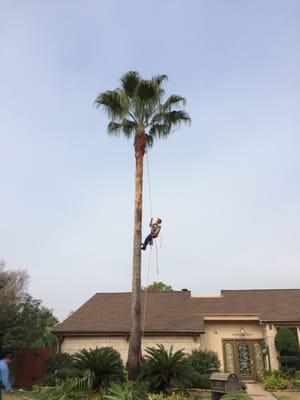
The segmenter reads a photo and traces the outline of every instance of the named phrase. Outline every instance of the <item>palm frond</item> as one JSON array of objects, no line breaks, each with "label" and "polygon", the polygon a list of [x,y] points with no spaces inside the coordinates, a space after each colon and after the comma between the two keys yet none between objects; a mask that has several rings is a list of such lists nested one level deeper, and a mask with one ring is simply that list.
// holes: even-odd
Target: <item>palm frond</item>
[{"label": "palm frond", "polygon": [[149,80],[141,80],[137,88],[137,95],[139,99],[143,101],[151,99],[156,98],[158,93],[158,86],[153,81]]},{"label": "palm frond", "polygon": [[153,138],[150,134],[146,134],[147,147],[152,147],[153,145]]},{"label": "palm frond", "polygon": [[109,90],[105,92],[99,94],[96,99],[95,102],[96,107],[102,107],[107,113],[110,118],[114,121],[126,116],[128,113],[128,109],[129,105],[128,98],[123,91],[118,89],[116,90]]},{"label": "palm frond", "polygon": [[177,95],[172,95],[163,103],[162,108],[162,110],[167,111],[171,111],[171,109],[176,107],[176,108],[183,105],[183,107],[186,103],[186,99],[184,97]]},{"label": "palm frond", "polygon": [[108,134],[117,136],[121,134],[122,133],[124,133],[126,137],[130,138],[134,132],[136,128],[136,123],[125,118],[122,118],[124,119],[120,122],[118,122],[110,121],[107,128]]},{"label": "palm frond", "polygon": [[155,115],[152,120],[150,125],[149,134],[153,136],[153,137],[158,136],[159,138],[163,137],[167,137],[168,133],[169,135],[173,129],[174,129],[182,123],[190,123],[191,121],[190,116],[183,110],[176,110],[172,111],[168,111],[166,112],[162,111]]},{"label": "palm frond", "polygon": [[133,97],[136,91],[136,89],[138,85],[141,80],[141,78],[138,72],[136,71],[129,71],[123,75],[121,79],[123,89],[128,97]]},{"label": "palm frond", "polygon": [[167,137],[171,130],[171,126],[169,124],[159,123],[155,123],[153,124],[152,124],[150,129],[149,130],[149,134],[152,138],[156,137],[156,136],[160,138],[163,137]]},{"label": "palm frond", "polygon": [[161,74],[159,75],[154,76],[153,75],[152,80],[155,81],[158,86],[159,86],[164,82],[168,80],[168,76],[165,74]]}]

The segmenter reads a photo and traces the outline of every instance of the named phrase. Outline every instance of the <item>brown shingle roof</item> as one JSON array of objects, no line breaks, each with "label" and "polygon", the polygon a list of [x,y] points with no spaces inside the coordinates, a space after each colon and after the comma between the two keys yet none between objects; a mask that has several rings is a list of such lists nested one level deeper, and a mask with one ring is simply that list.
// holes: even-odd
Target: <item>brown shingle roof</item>
[{"label": "brown shingle roof", "polygon": [[[300,289],[281,289],[277,290],[222,290],[219,297],[191,297],[190,291],[170,292],[149,292],[147,299],[145,333],[198,333],[204,331],[204,316],[215,315],[255,315],[262,321],[285,322],[300,322]],[[109,333],[122,334],[130,331],[130,315],[131,293],[97,293],[67,319],[55,327],[55,333],[59,334],[76,333]],[[144,302],[145,293],[142,293],[142,311]]]},{"label": "brown shingle roof", "polygon": [[[63,333],[125,333],[130,331],[130,315],[131,293],[97,293],[81,307],[62,323],[55,328],[56,334]],[[146,311],[145,332],[178,332],[199,332],[203,331],[202,319],[200,319],[193,314],[192,307],[191,296],[189,291],[182,291],[178,292],[148,292],[146,307]],[[143,311],[144,298],[145,294],[143,292],[142,297],[142,309]]]},{"label": "brown shingle roof", "polygon": [[300,289],[271,289],[269,290],[221,290],[221,297],[206,297],[192,298],[195,312],[199,315],[224,315],[228,314],[237,315],[245,315],[250,314],[258,316],[261,321],[286,322],[288,321],[293,322],[300,321]]}]

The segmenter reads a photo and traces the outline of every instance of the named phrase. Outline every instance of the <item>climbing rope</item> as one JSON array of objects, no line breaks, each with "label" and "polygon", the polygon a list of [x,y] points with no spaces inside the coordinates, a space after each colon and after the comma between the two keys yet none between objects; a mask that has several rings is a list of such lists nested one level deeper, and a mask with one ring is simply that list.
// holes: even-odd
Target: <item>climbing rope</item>
[{"label": "climbing rope", "polygon": [[147,172],[148,188],[149,200],[150,214],[151,218],[153,217],[152,200],[151,184],[150,177],[150,166],[148,154],[148,150],[146,153],[146,158]]},{"label": "climbing rope", "polygon": [[[149,160],[148,151],[146,153],[147,177],[148,185],[149,202],[150,214],[151,218],[153,218],[153,213],[152,196],[151,185],[150,168],[150,164]],[[156,268],[157,274],[159,274],[158,259],[158,249],[156,241],[154,241],[155,245],[156,261]],[[161,245],[162,241],[160,244],[160,249],[161,247]]]},{"label": "climbing rope", "polygon": [[146,320],[146,311],[148,295],[148,290],[150,274],[151,258],[152,251],[152,247],[151,245],[148,259],[147,272],[146,279],[146,283],[144,299],[143,315],[142,326],[142,337],[144,336]]}]

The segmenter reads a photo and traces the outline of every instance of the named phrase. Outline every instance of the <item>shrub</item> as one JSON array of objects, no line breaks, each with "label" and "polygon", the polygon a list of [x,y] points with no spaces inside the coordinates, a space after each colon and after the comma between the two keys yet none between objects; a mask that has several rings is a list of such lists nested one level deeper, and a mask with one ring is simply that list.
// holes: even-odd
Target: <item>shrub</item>
[{"label": "shrub", "polygon": [[60,368],[55,375],[59,380],[65,380],[83,376],[83,372],[80,370],[76,368]]},{"label": "shrub", "polygon": [[200,375],[198,380],[197,381],[198,385],[196,386],[202,389],[211,389],[211,384],[209,379],[211,375],[212,374],[203,374],[201,375]]},{"label": "shrub", "polygon": [[281,375],[277,373],[273,373],[275,374],[266,375],[263,377],[262,382],[263,386],[267,389],[287,389],[289,386],[289,380]]},{"label": "shrub", "polygon": [[194,349],[191,353],[189,357],[192,365],[196,371],[200,374],[208,374],[210,369],[213,368],[217,370],[220,368],[220,362],[218,359],[217,353],[213,352],[214,351],[209,351],[198,349]]},{"label": "shrub", "polygon": [[292,354],[298,351],[298,345],[296,337],[294,335],[288,327],[280,327],[275,337],[275,346],[277,351],[282,355],[287,355]]},{"label": "shrub", "polygon": [[295,375],[296,369],[297,368],[291,367],[283,367],[281,368],[282,374],[283,376],[290,379],[291,378]]},{"label": "shrub", "polygon": [[45,386],[55,386],[57,384],[57,380],[54,374],[46,374],[42,380],[42,385]]},{"label": "shrub", "polygon": [[157,345],[157,347],[151,347],[146,349],[146,354],[144,363],[141,372],[140,379],[147,381],[149,384],[151,391],[159,393],[162,392],[164,393],[169,391],[173,388],[182,388],[190,386],[197,375],[197,374],[191,364],[188,356],[181,350],[174,352],[173,350],[173,346],[168,350],[162,345]]},{"label": "shrub", "polygon": [[93,388],[98,389],[101,387],[105,387],[110,386],[111,382],[120,383],[124,381],[125,377],[125,370],[120,354],[115,350],[111,347],[100,347],[102,348],[90,349],[84,349],[74,355],[74,366],[78,369],[82,371],[88,371],[93,374],[95,378]]},{"label": "shrub", "polygon": [[300,380],[300,371],[298,370],[297,370],[294,375],[294,379],[296,380]]},{"label": "shrub", "polygon": [[46,371],[51,374],[55,373],[58,370],[62,368],[72,368],[73,366],[73,358],[70,354],[66,353],[63,352],[56,355],[52,356],[47,359],[46,360],[45,364],[46,368]]}]

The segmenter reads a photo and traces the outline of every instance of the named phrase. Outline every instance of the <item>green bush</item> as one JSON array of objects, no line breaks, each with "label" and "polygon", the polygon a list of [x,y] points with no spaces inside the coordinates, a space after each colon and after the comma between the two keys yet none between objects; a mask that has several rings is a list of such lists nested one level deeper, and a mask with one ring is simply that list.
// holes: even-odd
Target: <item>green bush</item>
[{"label": "green bush", "polygon": [[211,368],[214,368],[215,370],[219,370],[220,366],[220,361],[219,361],[217,353],[216,353],[212,351],[208,351],[199,349],[194,349],[191,353],[189,357],[192,365],[196,371],[200,374],[207,374],[209,373]]},{"label": "green bush", "polygon": [[58,379],[63,381],[65,380],[83,376],[83,372],[80,369],[76,368],[72,367],[74,368],[63,368],[59,369],[55,375]]},{"label": "green bush", "polygon": [[232,393],[228,393],[221,397],[222,400],[251,400],[251,398],[247,393],[239,392],[230,392]]},{"label": "green bush", "polygon": [[287,389],[289,386],[289,380],[281,375],[277,373],[275,373],[268,375],[264,375],[262,382],[263,386],[267,389]]},{"label": "green bush", "polygon": [[296,380],[300,380],[300,371],[298,370],[297,370],[294,375],[293,378]]},{"label": "green bush", "polygon": [[56,355],[50,357],[46,360],[45,364],[47,373],[52,374],[53,374],[58,370],[62,368],[72,368],[73,366],[73,358],[70,354],[62,352]]},{"label": "green bush", "polygon": [[181,388],[190,387],[198,375],[192,366],[189,357],[182,351],[184,350],[173,351],[173,346],[168,350],[162,345],[157,345],[157,347],[151,347],[146,349],[146,354],[144,363],[141,372],[140,379],[149,382],[150,391],[158,393],[165,393],[174,388]]},{"label": "green bush", "polygon": [[93,388],[97,390],[103,387],[109,386],[112,382],[117,383],[122,383],[125,379],[125,369],[120,354],[116,350],[111,347],[100,347],[102,348],[90,349],[84,349],[74,355],[74,367],[81,371],[88,371],[94,375]]},{"label": "green bush", "polygon": [[197,381],[198,385],[196,386],[202,389],[209,389],[211,388],[211,384],[209,379],[211,375],[212,374],[204,374],[200,375],[198,380]]},{"label": "green bush", "polygon": [[283,376],[290,379],[291,378],[295,375],[296,369],[297,368],[291,367],[282,367],[281,370]]},{"label": "green bush", "polygon": [[280,354],[281,355],[289,355],[297,352],[298,350],[298,345],[296,337],[294,335],[288,327],[280,327],[275,337],[275,345],[276,349]]},{"label": "green bush", "polygon": [[57,380],[54,374],[46,374],[42,380],[42,385],[45,386],[55,386],[57,384]]}]

